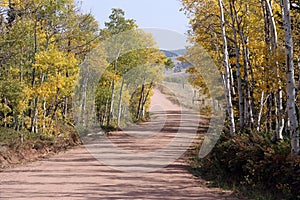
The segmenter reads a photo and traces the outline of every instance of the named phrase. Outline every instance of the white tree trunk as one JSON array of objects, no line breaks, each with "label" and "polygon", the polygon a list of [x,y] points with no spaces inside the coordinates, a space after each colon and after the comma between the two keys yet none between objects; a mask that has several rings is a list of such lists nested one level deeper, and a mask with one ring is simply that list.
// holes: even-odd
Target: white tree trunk
[{"label": "white tree trunk", "polygon": [[265,98],[267,99],[264,99],[265,93],[263,90],[261,96],[260,108],[258,116],[257,126],[257,130],[259,133],[260,129],[261,121],[263,109],[264,105],[266,104],[269,97],[269,95]]},{"label": "white tree trunk", "polygon": [[299,153],[299,126],[296,112],[295,97],[295,80],[294,73],[293,50],[293,45],[292,30],[291,26],[290,5],[290,1],[288,0],[282,0],[283,12],[284,32],[285,38],[286,60],[286,70],[287,82],[287,86],[286,90],[287,96],[288,115],[290,124],[291,146],[291,150],[293,154],[298,155]]},{"label": "white tree trunk", "polygon": [[232,25],[232,29],[234,36],[234,41],[236,56],[236,61],[235,59],[236,65],[236,69],[237,67],[236,73],[238,85],[238,89],[239,105],[239,112],[240,128],[243,129],[245,124],[244,121],[244,103],[242,85],[241,74],[240,55],[240,49],[238,43],[237,31],[235,26],[237,21],[237,13],[235,7],[235,1],[233,0],[232,1],[230,5],[231,15]]},{"label": "white tree trunk", "polygon": [[108,127],[111,123],[112,118],[113,120],[114,112],[114,106],[115,90],[115,80],[112,80],[111,86],[112,84],[112,90],[111,99],[109,112],[108,114],[107,125]]},{"label": "white tree trunk", "polygon": [[122,81],[122,82],[119,94],[119,98],[118,111],[117,124],[118,128],[120,125],[122,109],[122,97],[123,93],[124,81],[125,81],[123,76]]},{"label": "white tree trunk", "polygon": [[86,126],[85,115],[86,117],[86,104],[87,98],[86,100],[87,96],[87,86],[88,78],[84,78],[83,82],[83,86],[81,96],[81,101],[80,108],[81,112],[80,117],[80,123],[82,126]]},{"label": "white tree trunk", "polygon": [[230,73],[229,58],[227,46],[227,42],[225,24],[225,20],[224,16],[223,5],[222,0],[219,0],[220,15],[221,23],[222,34],[223,44],[224,63],[225,71],[225,83],[227,102],[227,106],[230,124],[230,132],[232,135],[235,134],[235,122],[234,117],[232,100],[231,93],[231,86]]},{"label": "white tree trunk", "polygon": [[244,69],[245,93],[246,97],[245,108],[245,115],[246,113],[245,119],[248,119],[250,122],[251,129],[254,124],[254,120],[252,103],[251,90],[249,78],[249,56],[248,52],[249,52],[247,45],[248,47],[248,40],[244,35],[243,30],[240,29],[239,32],[242,42],[243,51],[244,63]]},{"label": "white tree trunk", "polygon": [[[284,124],[283,105],[283,97],[280,77],[278,72],[279,66],[278,62],[276,62],[276,66],[275,71],[276,76],[279,81],[279,85],[278,90],[275,97],[276,105],[275,103],[276,109],[275,107],[276,113],[276,129],[275,136],[272,136],[277,140],[282,140],[283,138],[282,133],[284,128]],[[270,19],[271,36],[272,41],[271,45],[271,49],[274,53],[276,51],[278,44],[277,46],[278,41],[278,37],[275,20],[271,4],[269,0],[265,0],[267,9],[266,10]]]},{"label": "white tree trunk", "polygon": [[283,98],[282,89],[280,85],[277,96],[278,100],[278,107],[279,111],[278,116],[279,121],[278,126],[278,130],[276,130],[277,136],[277,140],[283,140],[283,137],[282,133],[284,129],[285,121],[284,117],[283,102]]},{"label": "white tree trunk", "polygon": [[277,35],[276,25],[274,17],[272,8],[270,3],[269,0],[265,0],[268,14],[270,17],[271,24],[272,38],[272,48],[273,50],[277,48],[278,34]]}]

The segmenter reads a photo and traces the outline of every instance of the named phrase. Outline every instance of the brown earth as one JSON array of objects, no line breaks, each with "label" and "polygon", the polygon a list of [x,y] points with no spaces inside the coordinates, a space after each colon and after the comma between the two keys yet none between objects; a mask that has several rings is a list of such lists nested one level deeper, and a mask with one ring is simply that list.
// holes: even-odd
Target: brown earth
[{"label": "brown earth", "polygon": [[[10,144],[4,143],[0,144],[0,169],[11,168],[28,163],[48,158],[60,152],[64,152],[73,147],[77,146],[81,143],[76,133],[75,134],[72,128],[72,133],[69,137],[65,138],[59,137],[55,141],[50,139],[46,140],[39,139],[35,140],[32,138],[25,140],[22,144],[20,141],[16,141]],[[16,140],[20,140],[17,137]]]},{"label": "brown earth", "polygon": [[107,136],[101,133],[88,135],[82,139],[85,145],[74,148],[64,153],[57,154],[50,158],[10,169],[3,169],[0,174],[0,199],[7,199],[196,199],[240,199],[231,191],[227,191],[217,188],[210,188],[206,187],[207,182],[190,174],[183,155],[192,142],[198,142],[199,133],[196,134],[199,127],[205,130],[206,121],[190,111],[183,110],[177,105],[172,104],[166,96],[155,90],[155,94],[152,100],[152,112],[151,121],[125,129]]}]

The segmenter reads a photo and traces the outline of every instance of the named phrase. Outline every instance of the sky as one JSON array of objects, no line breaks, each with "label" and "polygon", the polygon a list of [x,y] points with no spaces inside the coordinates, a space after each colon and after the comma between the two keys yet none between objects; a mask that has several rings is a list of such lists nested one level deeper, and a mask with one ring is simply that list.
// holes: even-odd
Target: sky
[{"label": "sky", "polygon": [[[178,49],[183,47],[184,45],[181,40],[186,40],[186,33],[188,29],[188,20],[184,14],[184,13],[179,11],[181,4],[179,0],[82,0],[82,11],[85,13],[92,13],[95,17],[98,22],[99,22],[100,28],[104,28],[104,22],[109,21],[108,17],[111,13],[111,8],[122,8],[125,12],[125,17],[129,19],[134,19],[140,28],[146,28],[147,31],[154,33],[155,39],[161,41],[165,41],[169,38],[169,43],[165,49]],[[160,29],[167,30],[162,34],[158,34],[161,36],[157,36],[158,31],[160,33],[162,32],[153,29]],[[177,39],[176,43],[180,43],[175,47],[173,43]],[[165,45],[165,43],[161,45]]]},{"label": "sky", "polygon": [[140,28],[161,28],[176,31],[184,35],[188,26],[188,20],[184,14],[184,13],[179,11],[181,4],[179,0],[82,0],[82,8],[83,12],[91,12],[95,16],[99,23],[102,29],[105,21],[108,21],[108,17],[111,13],[111,8],[120,8],[124,10],[127,18],[135,19]]}]

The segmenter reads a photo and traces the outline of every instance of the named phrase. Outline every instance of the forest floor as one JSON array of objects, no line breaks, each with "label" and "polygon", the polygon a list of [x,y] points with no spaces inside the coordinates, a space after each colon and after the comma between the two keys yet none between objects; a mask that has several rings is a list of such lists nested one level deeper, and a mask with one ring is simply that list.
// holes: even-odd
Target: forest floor
[{"label": "forest floor", "polygon": [[201,129],[201,125],[207,126],[207,119],[202,119],[192,113],[182,110],[179,106],[172,103],[167,96],[156,90],[151,103],[152,112],[150,121],[126,129],[122,131],[112,133],[108,136],[103,134],[89,135],[89,138],[83,138],[85,144],[52,156],[46,159],[15,167],[1,170],[0,175],[0,199],[126,199],[206,199],[235,199],[239,199],[235,193],[218,188],[210,188],[208,182],[191,174],[188,170],[188,166],[184,152],[191,146],[191,141],[196,143],[200,133],[194,130]]}]

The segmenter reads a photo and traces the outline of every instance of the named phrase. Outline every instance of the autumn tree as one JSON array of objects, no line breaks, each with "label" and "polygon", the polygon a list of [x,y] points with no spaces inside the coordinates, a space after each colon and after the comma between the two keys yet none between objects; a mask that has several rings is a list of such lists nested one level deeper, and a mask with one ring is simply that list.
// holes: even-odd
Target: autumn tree
[{"label": "autumn tree", "polygon": [[[130,73],[136,73],[135,69],[139,69],[140,66],[149,66],[143,71],[139,71],[141,76],[151,65],[154,70],[156,65],[163,64],[167,62],[164,55],[155,47],[155,43],[151,35],[139,30],[137,24],[131,19],[126,19],[124,11],[120,9],[112,9],[112,13],[110,16],[110,21],[105,23],[105,28],[101,31],[101,35],[105,48],[106,54],[108,55],[107,59],[108,65],[100,80],[97,91],[97,114],[100,121],[101,125],[112,126],[120,126],[122,120],[129,116],[128,112],[131,110],[136,109],[134,118],[138,119],[143,118],[146,111],[145,105],[149,102],[151,90],[154,86],[154,79],[151,83],[146,77],[139,79],[139,74],[136,74],[134,81],[130,79]],[[127,108],[134,95],[138,95],[140,100],[136,102]],[[155,74],[159,77],[162,72],[159,69]],[[140,92],[137,90],[141,84]]]},{"label": "autumn tree", "polygon": [[292,151],[293,154],[298,155],[300,150],[299,147],[299,124],[296,109],[296,105],[295,100],[296,102],[295,89],[296,89],[294,69],[294,46],[292,34],[292,28],[290,12],[290,1],[288,0],[282,0],[282,8],[283,6],[282,12],[284,27],[285,52],[286,56],[286,66],[287,86],[286,90],[287,96],[287,107],[290,126],[291,143]]},{"label": "autumn tree", "polygon": [[[93,16],[89,14],[80,14],[79,10],[73,0],[51,1],[30,0],[22,1],[10,1],[3,1],[1,5],[1,48],[0,52],[1,56],[1,70],[0,79],[1,85],[11,85],[11,90],[3,90],[1,100],[1,122],[4,126],[17,129],[18,130],[27,129],[34,133],[54,135],[58,132],[57,128],[59,124],[73,124],[72,103],[72,98],[77,79],[79,72],[79,65],[83,60],[89,51],[99,44],[99,28]],[[13,90],[16,96],[11,97]]]},{"label": "autumn tree", "polygon": [[[293,18],[290,16],[298,16],[297,7],[298,4],[294,2],[261,1],[257,2],[250,0],[246,2],[229,0],[227,1],[212,1],[182,0],[183,6],[183,10],[190,19],[191,28],[190,32],[190,40],[196,44],[201,44],[208,52],[218,66],[222,74],[224,74],[224,88],[232,94],[232,102],[234,117],[228,115],[229,121],[238,120],[237,128],[237,132],[242,132],[246,131],[250,133],[265,131],[272,134],[274,141],[283,139],[286,132],[291,132],[293,152],[297,152],[299,136],[296,102],[296,94],[295,89],[297,86],[295,78],[300,74],[298,70],[294,68],[297,57],[293,49],[295,43],[292,39],[292,34],[299,34],[296,28],[292,29],[293,26],[297,27],[297,17]],[[192,57],[196,53],[190,50],[187,55]],[[291,5],[295,11],[292,13],[287,5]],[[228,52],[228,65],[226,61],[226,47]],[[285,79],[283,69],[287,69]],[[201,59],[197,65],[201,65]],[[198,84],[202,84],[200,80]]]}]

